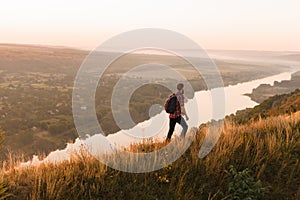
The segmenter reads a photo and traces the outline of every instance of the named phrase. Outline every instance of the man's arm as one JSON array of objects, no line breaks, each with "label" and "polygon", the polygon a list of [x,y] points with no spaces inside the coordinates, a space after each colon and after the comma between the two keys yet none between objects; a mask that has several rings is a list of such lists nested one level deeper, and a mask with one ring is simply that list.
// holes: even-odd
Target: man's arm
[{"label": "man's arm", "polygon": [[189,120],[189,118],[187,114],[184,106],[181,106],[181,110],[182,116],[183,114],[186,118],[186,120]]}]

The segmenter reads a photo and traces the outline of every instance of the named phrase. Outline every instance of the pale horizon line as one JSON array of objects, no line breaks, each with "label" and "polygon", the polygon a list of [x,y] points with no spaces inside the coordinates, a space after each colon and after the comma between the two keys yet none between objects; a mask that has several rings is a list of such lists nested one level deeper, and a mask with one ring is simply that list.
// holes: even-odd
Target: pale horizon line
[{"label": "pale horizon line", "polygon": [[[39,47],[49,48],[66,49],[70,49],[84,51],[92,51],[96,48],[84,48],[76,46],[66,45],[47,44],[35,43],[20,43],[0,42],[0,45],[17,46]],[[256,49],[232,49],[214,48],[208,48],[206,49],[204,48],[205,51],[228,51],[235,52],[233,51],[248,52],[285,52],[296,53],[300,53],[300,49],[298,50],[270,50],[264,49],[266,50]],[[194,50],[192,49],[179,49],[182,50]],[[118,52],[116,51],[110,51],[113,52]]]}]

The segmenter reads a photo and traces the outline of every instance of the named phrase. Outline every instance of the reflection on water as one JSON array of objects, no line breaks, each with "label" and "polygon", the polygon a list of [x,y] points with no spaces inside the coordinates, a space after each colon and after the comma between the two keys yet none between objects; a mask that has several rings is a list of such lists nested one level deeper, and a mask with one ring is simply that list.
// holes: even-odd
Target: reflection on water
[{"label": "reflection on water", "polygon": [[[268,84],[273,84],[275,81],[290,80],[292,72],[286,72],[280,74],[256,80],[222,88],[216,88],[210,91],[202,91],[196,92],[194,98],[186,103],[185,106],[190,119],[187,123],[188,123],[189,127],[198,127],[202,123],[208,122],[213,119],[217,120],[222,119],[227,115],[234,113],[238,110],[253,107],[258,104],[253,101],[247,96],[243,95],[247,93],[251,93],[254,88],[258,87],[261,83]],[[157,138],[161,140],[165,137],[168,130],[168,116],[165,112],[161,112],[160,114],[146,121],[139,124],[135,127],[129,130],[122,130],[117,133],[106,136],[113,144],[118,146],[127,145],[132,142],[136,142],[140,141],[140,138],[151,137],[155,136]],[[225,95],[225,99],[217,99],[216,102],[220,104],[225,106],[225,113],[219,112],[214,112],[214,118],[213,115],[213,110],[216,106],[212,106],[212,97],[211,93],[217,90],[224,90]],[[136,131],[138,127],[144,127],[144,132]],[[180,126],[176,126],[176,133],[181,133]],[[141,134],[143,135],[136,135]]]},{"label": "reflection on water", "polygon": [[[243,94],[251,93],[253,89],[257,87],[261,84],[273,84],[275,81],[290,80],[292,72],[286,72],[280,74],[256,80],[222,88],[216,88],[210,91],[202,91],[196,92],[193,99],[188,100],[185,106],[190,118],[187,122],[190,128],[197,127],[202,123],[208,122],[214,118],[216,120],[224,118],[227,115],[234,113],[239,110],[252,107],[258,104]],[[97,134],[85,140],[85,145],[94,152],[105,152],[117,147],[128,145],[133,142],[138,142],[142,140],[142,138],[147,138],[152,137],[161,140],[165,138],[168,130],[168,116],[164,111],[159,114],[137,125],[129,130],[122,130],[114,134],[111,134],[106,137],[101,134]],[[36,165],[42,162],[59,162],[65,160],[70,160],[70,154],[73,152],[77,152],[82,150],[82,142],[77,138],[74,144],[68,144],[66,148],[62,150],[53,151],[42,161],[38,160],[37,156],[34,156],[33,160],[21,164],[24,165]],[[214,90],[224,90],[225,95],[225,99],[216,99],[220,104],[225,106],[225,113],[219,112],[214,112],[214,116],[212,113],[213,109],[211,95]],[[181,131],[181,127],[177,125],[174,134],[179,134]],[[110,140],[110,144],[106,142]]]}]

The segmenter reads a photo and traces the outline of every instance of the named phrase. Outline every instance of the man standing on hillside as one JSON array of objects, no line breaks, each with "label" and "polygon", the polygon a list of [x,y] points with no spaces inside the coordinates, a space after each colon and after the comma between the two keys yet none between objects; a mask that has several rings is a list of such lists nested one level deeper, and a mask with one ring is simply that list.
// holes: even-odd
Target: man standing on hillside
[{"label": "man standing on hillside", "polygon": [[185,120],[182,116],[183,114],[186,118],[186,120],[189,120],[189,118],[185,110],[184,103],[185,98],[184,95],[184,85],[183,83],[179,83],[178,85],[177,83],[177,91],[175,94],[177,98],[178,101],[176,101],[176,108],[175,112],[169,115],[169,129],[168,134],[166,140],[166,142],[170,142],[176,123],[179,123],[182,127],[181,137],[184,138],[186,133],[188,129],[188,126]]}]

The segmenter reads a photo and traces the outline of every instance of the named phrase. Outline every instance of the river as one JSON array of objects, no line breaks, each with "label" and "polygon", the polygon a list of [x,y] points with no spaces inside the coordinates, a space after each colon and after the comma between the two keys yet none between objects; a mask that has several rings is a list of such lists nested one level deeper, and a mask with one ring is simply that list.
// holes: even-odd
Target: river
[{"label": "river", "polygon": [[[189,100],[185,105],[187,113],[188,113],[191,120],[187,121],[189,128],[193,127],[197,127],[202,123],[208,122],[213,119],[222,119],[227,115],[233,114],[242,109],[254,107],[257,103],[253,101],[247,96],[243,95],[247,93],[251,93],[253,89],[257,87],[261,84],[272,84],[276,81],[290,80],[293,70],[264,78],[229,86],[222,88],[217,88],[206,91],[200,91],[195,93],[194,98]],[[27,162],[21,163],[21,166],[37,165],[43,162],[50,162],[55,163],[71,159],[72,153],[81,151],[83,143],[98,152],[106,152],[118,147],[130,145],[130,143],[139,142],[144,138],[153,138],[156,140],[163,140],[166,136],[168,129],[168,116],[163,110],[161,113],[145,121],[138,124],[130,130],[122,130],[114,134],[111,134],[105,137],[101,134],[97,134],[83,141],[76,139],[74,143],[67,144],[65,149],[53,151],[43,160],[39,160],[37,156],[33,156],[32,160]],[[215,90],[220,90],[224,91],[224,99],[220,99],[215,102],[219,102],[221,106],[224,106],[224,112],[217,112],[213,116],[213,112],[214,107],[212,101],[212,94]],[[178,135],[182,128],[177,124],[174,135]]]}]

